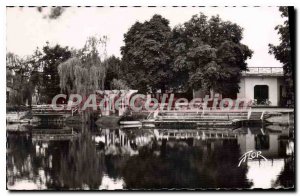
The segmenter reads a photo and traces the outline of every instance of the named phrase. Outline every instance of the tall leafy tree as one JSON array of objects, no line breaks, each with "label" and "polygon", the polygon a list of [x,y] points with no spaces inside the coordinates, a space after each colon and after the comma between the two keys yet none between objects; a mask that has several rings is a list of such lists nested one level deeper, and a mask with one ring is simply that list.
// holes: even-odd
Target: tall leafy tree
[{"label": "tall leafy tree", "polygon": [[168,87],[170,79],[172,76],[171,70],[169,69],[171,61],[170,55],[171,51],[169,46],[171,33],[168,20],[159,15],[154,15],[150,20],[143,23],[139,22],[135,23],[124,36],[125,46],[121,47],[122,61],[125,73],[124,77],[131,88],[139,90],[141,92],[154,92],[159,89],[163,91]]},{"label": "tall leafy tree", "polygon": [[200,13],[199,15],[195,15],[187,22],[174,28],[172,34],[172,40],[171,44],[174,52],[173,55],[174,62],[173,63],[172,68],[176,73],[176,86],[186,91],[190,89],[201,89],[207,91],[212,89],[217,92],[228,95],[236,94],[239,90],[238,84],[241,77],[241,72],[247,69],[247,65],[246,60],[252,56],[252,51],[245,45],[241,43],[243,29],[236,24],[229,21],[224,21],[218,16],[214,16],[209,19],[204,14]]},{"label": "tall leafy tree", "polygon": [[283,65],[284,72],[285,82],[287,89],[287,96],[291,105],[294,105],[294,79],[293,81],[294,75],[294,65],[292,61],[292,57],[291,38],[290,33],[292,33],[291,29],[290,28],[290,24],[289,16],[292,20],[293,18],[293,11],[294,11],[292,7],[280,7],[279,10],[281,12],[281,16],[286,19],[283,25],[279,25],[275,27],[275,30],[277,30],[279,35],[280,35],[280,44],[276,46],[272,44],[269,44],[269,53],[273,54],[277,60],[281,62]]},{"label": "tall leafy tree", "polygon": [[11,87],[13,89],[9,95],[9,102],[7,103],[14,105],[21,105],[25,104],[26,100],[28,100],[28,104],[31,105],[31,96],[33,87],[31,82],[30,80],[32,73],[33,67],[31,63],[33,56],[29,56],[25,58],[21,58],[17,55],[12,53],[7,53],[6,58],[6,66],[7,72],[6,70],[7,76],[6,74],[7,80],[7,86]]},{"label": "tall leafy tree", "polygon": [[[36,93],[37,103],[40,103],[40,101],[43,101],[42,96],[43,98],[42,93],[44,92],[43,83],[43,69],[42,65],[41,60],[43,57],[43,53],[37,48],[31,58],[29,62],[31,66],[31,72],[29,81],[32,87],[31,90],[32,93]],[[32,95],[29,96],[32,97]]]},{"label": "tall leafy tree", "polygon": [[124,79],[123,76],[123,72],[121,64],[122,64],[121,60],[118,58],[114,56],[110,56],[110,57],[106,59],[104,63],[106,63],[107,67],[106,74],[105,82],[104,87],[105,85],[105,90],[112,90],[117,88],[118,89],[122,89],[122,87],[126,89],[128,88],[127,83]]},{"label": "tall leafy tree", "polygon": [[58,65],[65,61],[71,57],[71,53],[68,48],[69,47],[61,47],[60,45],[56,45],[53,47],[47,45],[47,46],[43,47],[43,52],[44,54],[40,61],[43,70],[42,77],[42,87],[43,85],[42,93],[45,97],[45,101],[50,103],[53,97],[61,92],[60,85],[59,87],[60,81],[60,77],[58,73]]}]

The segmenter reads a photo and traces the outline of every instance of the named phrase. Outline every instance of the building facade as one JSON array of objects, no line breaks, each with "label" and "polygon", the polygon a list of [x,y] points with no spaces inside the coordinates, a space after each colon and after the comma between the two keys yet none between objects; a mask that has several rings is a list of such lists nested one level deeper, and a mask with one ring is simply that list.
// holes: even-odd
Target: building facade
[{"label": "building facade", "polygon": [[[242,77],[239,84],[240,88],[238,93],[234,95],[229,95],[233,99],[237,99],[235,98],[246,100],[252,103],[253,106],[267,106],[276,107],[283,106],[283,104],[286,100],[286,90],[284,86],[284,82],[283,69],[282,67],[249,67],[249,70],[242,73]],[[208,94],[200,90],[193,90],[193,98],[203,98]],[[214,97],[215,94],[218,93],[211,90],[208,97]],[[229,96],[221,95],[220,94],[219,99],[226,98]]]},{"label": "building facade", "polygon": [[237,98],[245,98],[248,100],[253,100],[256,105],[280,106],[284,100],[285,96],[285,92],[283,74],[283,68],[277,67],[250,67],[248,72],[242,72],[242,77],[239,85],[240,87],[239,93],[237,94]]}]

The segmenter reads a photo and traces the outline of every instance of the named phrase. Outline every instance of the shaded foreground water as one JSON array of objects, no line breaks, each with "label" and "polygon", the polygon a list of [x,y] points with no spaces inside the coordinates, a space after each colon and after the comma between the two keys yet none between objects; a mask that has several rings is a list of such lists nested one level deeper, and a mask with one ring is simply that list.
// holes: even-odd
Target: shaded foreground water
[{"label": "shaded foreground water", "polygon": [[[133,128],[110,129],[79,127],[68,127],[64,125],[47,125],[32,126],[7,125],[7,188],[11,190],[34,189],[151,189],[173,188],[177,189],[186,188],[198,189],[213,188],[285,188],[294,187],[294,148],[293,129],[289,127],[283,127],[271,126],[262,128],[258,127],[245,127],[234,130],[228,129],[208,129],[199,130],[155,129]],[[249,160],[238,167],[239,158],[249,150],[260,151],[267,160]]]}]

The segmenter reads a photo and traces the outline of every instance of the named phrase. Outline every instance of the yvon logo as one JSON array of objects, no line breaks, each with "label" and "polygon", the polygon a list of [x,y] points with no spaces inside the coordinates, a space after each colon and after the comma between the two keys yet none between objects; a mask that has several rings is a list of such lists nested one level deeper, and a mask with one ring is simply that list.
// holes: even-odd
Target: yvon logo
[{"label": "yvon logo", "polygon": [[247,161],[248,160],[259,159],[261,158],[265,160],[266,161],[268,160],[262,155],[261,151],[256,151],[250,150],[252,151],[249,151],[243,154],[240,158],[240,163],[239,161],[238,167],[243,163]]}]

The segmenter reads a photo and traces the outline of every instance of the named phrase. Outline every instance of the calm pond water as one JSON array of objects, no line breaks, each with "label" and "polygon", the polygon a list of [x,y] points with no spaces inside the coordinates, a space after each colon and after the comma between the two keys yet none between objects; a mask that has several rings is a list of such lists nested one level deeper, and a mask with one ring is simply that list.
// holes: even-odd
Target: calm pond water
[{"label": "calm pond water", "polygon": [[[11,190],[18,189],[124,189],[198,188],[285,188],[294,186],[294,151],[293,128],[271,126],[263,128],[257,127],[249,128],[245,127],[234,130],[228,129],[185,129],[157,129],[131,128],[111,129],[79,127],[73,127],[62,125],[43,125],[35,126],[7,125],[7,188]],[[248,160],[238,167],[240,157],[249,150],[260,151],[267,160],[261,159]]]}]

